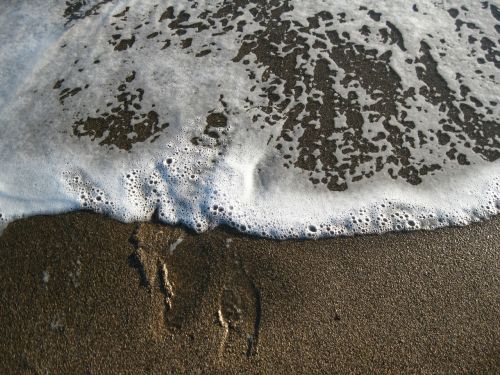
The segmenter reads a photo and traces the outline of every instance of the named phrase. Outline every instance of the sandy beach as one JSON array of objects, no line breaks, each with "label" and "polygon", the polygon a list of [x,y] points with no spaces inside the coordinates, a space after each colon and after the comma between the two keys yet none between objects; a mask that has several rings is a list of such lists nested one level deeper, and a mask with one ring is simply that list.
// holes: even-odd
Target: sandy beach
[{"label": "sandy beach", "polygon": [[498,373],[500,369],[498,313],[500,305],[499,246],[500,218],[465,227],[427,231],[303,241],[277,241],[253,238],[223,229],[197,234],[182,229],[154,223],[124,224],[92,213],[72,213],[57,216],[28,218],[10,224],[0,238],[0,277],[2,287],[0,317],[0,374],[70,374],[287,373]]},{"label": "sandy beach", "polygon": [[[0,236],[0,375],[97,374],[500,374],[500,123],[499,58],[500,8],[488,1],[244,0],[225,1],[0,0],[0,229],[9,224]],[[164,225],[183,222],[186,227]]]}]

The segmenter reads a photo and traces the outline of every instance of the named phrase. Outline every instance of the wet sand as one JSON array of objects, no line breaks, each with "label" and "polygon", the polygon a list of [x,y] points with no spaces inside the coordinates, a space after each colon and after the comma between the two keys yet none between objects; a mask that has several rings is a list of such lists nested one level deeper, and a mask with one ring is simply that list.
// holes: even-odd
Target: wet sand
[{"label": "wet sand", "polygon": [[283,242],[247,237],[222,228],[200,235],[159,224],[123,224],[97,214],[73,213],[56,216],[31,218],[12,223],[0,238],[0,279],[2,284],[0,319],[0,374],[66,374],[273,373],[498,373],[500,369],[499,321],[500,295],[499,268],[500,218],[462,228],[320,240]]}]

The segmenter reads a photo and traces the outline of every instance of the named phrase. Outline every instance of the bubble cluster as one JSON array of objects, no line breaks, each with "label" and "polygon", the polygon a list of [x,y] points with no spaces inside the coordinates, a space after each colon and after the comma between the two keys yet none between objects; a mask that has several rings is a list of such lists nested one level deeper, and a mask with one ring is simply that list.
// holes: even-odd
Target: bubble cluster
[{"label": "bubble cluster", "polygon": [[[0,143],[0,226],[22,216],[80,209],[103,213],[123,221],[158,220],[165,223],[186,225],[199,233],[223,224],[248,234],[279,239],[321,237],[437,228],[450,225],[463,225],[498,214],[500,207],[500,107],[498,103],[498,9],[492,2],[467,0],[397,2],[384,0],[375,3],[364,0],[285,1],[217,0],[207,2],[179,1],[76,1],[34,0],[28,3],[10,1],[0,18],[0,66],[8,67],[0,77],[0,126],[4,131]],[[26,24],[29,14],[41,14],[39,24]]]},{"label": "bubble cluster", "polygon": [[82,209],[114,215],[116,208],[115,203],[111,201],[103,189],[98,187],[86,173],[81,171],[63,172],[63,176],[67,183],[67,187],[71,190],[74,196],[77,197],[79,205]]}]

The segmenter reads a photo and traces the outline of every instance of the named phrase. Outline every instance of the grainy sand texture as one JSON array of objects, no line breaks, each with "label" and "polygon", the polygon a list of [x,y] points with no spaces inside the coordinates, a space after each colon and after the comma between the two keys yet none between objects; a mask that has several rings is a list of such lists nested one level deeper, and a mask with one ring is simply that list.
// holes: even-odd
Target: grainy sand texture
[{"label": "grainy sand texture", "polygon": [[97,214],[73,213],[57,216],[31,218],[11,223],[0,238],[1,307],[0,312],[0,374],[102,374],[253,373],[257,374],[304,373],[498,373],[500,369],[499,327],[500,285],[499,218],[465,227],[416,232],[302,241],[277,241],[253,238],[222,229],[200,234],[158,224],[123,224]]}]

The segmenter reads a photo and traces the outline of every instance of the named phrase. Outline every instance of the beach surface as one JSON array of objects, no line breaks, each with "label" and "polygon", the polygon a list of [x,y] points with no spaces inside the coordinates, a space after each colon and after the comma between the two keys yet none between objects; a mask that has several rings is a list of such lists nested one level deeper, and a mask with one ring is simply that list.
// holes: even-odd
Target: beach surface
[{"label": "beach surface", "polygon": [[34,217],[10,223],[0,238],[0,278],[2,287],[0,317],[0,374],[105,374],[250,373],[500,373],[499,317],[500,305],[500,218],[459,228],[303,241],[278,241],[254,238],[223,229],[196,234],[181,228],[152,223],[124,224],[103,216],[84,212],[45,217]]},{"label": "beach surface", "polygon": [[500,374],[500,125],[499,56],[500,10],[494,2],[466,0],[429,1],[303,0],[165,0],[48,0],[2,1],[0,16],[0,374],[38,374],[398,374]]}]

